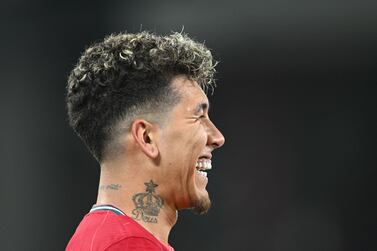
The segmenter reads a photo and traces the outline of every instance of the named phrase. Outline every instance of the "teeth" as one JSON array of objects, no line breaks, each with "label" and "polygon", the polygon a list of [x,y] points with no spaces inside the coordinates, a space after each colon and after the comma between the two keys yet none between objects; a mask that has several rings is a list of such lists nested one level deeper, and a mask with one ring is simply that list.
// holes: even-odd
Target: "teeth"
[{"label": "teeth", "polygon": [[199,161],[197,161],[196,166],[198,170],[208,170],[212,169],[212,167],[211,160],[207,159],[202,159]]},{"label": "teeth", "polygon": [[207,173],[202,171],[197,170],[197,174],[198,173],[203,176],[206,177],[207,177]]}]

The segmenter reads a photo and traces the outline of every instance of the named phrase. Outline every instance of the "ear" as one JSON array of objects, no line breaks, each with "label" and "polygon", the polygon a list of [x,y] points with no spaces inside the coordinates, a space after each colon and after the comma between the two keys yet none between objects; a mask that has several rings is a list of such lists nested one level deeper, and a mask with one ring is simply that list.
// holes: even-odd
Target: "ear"
[{"label": "ear", "polygon": [[156,131],[156,129],[154,125],[145,120],[139,119],[137,119],[132,123],[131,130],[133,137],[144,153],[149,157],[154,159],[158,157],[159,152],[155,139],[156,139],[155,135]]}]

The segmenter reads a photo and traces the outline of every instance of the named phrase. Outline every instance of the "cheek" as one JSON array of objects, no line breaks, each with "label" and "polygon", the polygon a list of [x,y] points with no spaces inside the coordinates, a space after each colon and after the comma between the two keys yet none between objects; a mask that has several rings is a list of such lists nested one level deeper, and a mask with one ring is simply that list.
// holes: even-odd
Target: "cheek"
[{"label": "cheek", "polygon": [[206,133],[203,127],[201,126],[195,129],[189,134],[187,134],[187,137],[185,141],[186,142],[186,146],[185,146],[187,153],[190,153],[187,155],[193,155],[192,157],[198,158],[201,153],[206,145],[207,139]]},{"label": "cheek", "polygon": [[184,154],[183,158],[185,159],[185,166],[186,164],[188,174],[192,176],[196,174],[196,163],[200,155],[203,154],[204,148],[205,150],[207,140],[205,132],[200,128],[202,130],[196,130],[195,133],[191,134],[189,138],[188,138],[186,142],[186,146],[183,150],[182,148],[182,153]]},{"label": "cheek", "polygon": [[203,151],[206,145],[207,139],[207,135],[204,127],[201,124],[186,128],[172,132],[164,138],[162,138],[163,146],[161,150],[161,157],[169,162],[168,165],[172,168],[178,168],[189,169],[194,166],[197,159]]},{"label": "cheek", "polygon": [[176,152],[178,152],[182,153],[181,149],[182,150],[183,150],[186,155],[187,151],[191,149],[191,150],[206,146],[207,136],[207,134],[204,126],[198,124],[196,125],[191,126],[193,127],[183,129],[175,132],[176,133],[171,134],[170,137],[174,143],[172,141],[169,147],[175,147]]}]

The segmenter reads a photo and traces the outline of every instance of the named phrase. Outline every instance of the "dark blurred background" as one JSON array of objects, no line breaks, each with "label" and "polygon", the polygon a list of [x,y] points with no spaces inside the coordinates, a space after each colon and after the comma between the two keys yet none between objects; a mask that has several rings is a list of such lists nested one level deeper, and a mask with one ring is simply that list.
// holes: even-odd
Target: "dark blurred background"
[{"label": "dark blurred background", "polygon": [[0,108],[1,114],[0,173],[0,236],[1,250],[63,250],[80,220],[95,202],[100,168],[67,124],[65,108],[65,88],[67,76],[86,46],[113,32],[148,30],[161,34],[184,30],[197,40],[205,42],[219,61],[216,92],[210,98],[212,105],[211,117],[227,138],[225,146],[214,154],[214,168],[209,175],[209,189],[214,206],[207,216],[198,216],[186,211],[180,213],[178,222],[171,234],[170,241],[176,250],[256,250],[260,251],[305,250],[377,250],[376,119],[377,105],[377,1],[301,1],[297,0],[217,1],[87,1],[48,1],[2,0],[0,11],[1,28],[0,51]]}]

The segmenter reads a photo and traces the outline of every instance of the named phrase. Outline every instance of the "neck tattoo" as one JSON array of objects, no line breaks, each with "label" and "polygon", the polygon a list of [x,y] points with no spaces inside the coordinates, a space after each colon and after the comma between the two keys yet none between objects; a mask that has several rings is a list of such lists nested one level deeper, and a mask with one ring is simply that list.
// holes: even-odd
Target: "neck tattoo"
[{"label": "neck tattoo", "polygon": [[121,187],[123,187],[119,184],[111,184],[107,185],[100,185],[99,189],[102,190],[120,190]]},{"label": "neck tattoo", "polygon": [[165,201],[160,196],[155,193],[155,189],[158,185],[151,180],[148,182],[144,183],[146,187],[146,192],[142,193],[135,194],[132,198],[136,208],[132,212],[132,218],[139,221],[141,220],[145,222],[152,223],[156,223],[158,222],[157,218],[162,207]]}]

